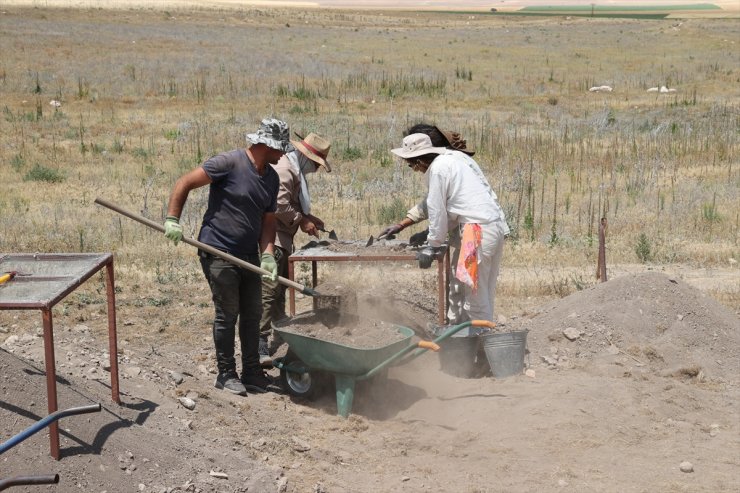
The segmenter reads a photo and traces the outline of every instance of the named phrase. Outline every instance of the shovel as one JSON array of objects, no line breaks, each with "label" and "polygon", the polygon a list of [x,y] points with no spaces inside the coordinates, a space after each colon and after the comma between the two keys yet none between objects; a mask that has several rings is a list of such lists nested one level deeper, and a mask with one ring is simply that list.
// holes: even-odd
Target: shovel
[{"label": "shovel", "polygon": [[[183,236],[182,242],[198,248],[208,253],[221,258],[237,266],[259,274],[270,274],[268,271],[247,262],[199,241],[189,238]],[[95,203],[99,204],[160,232],[164,233],[164,227],[157,223],[141,216],[125,210],[101,198],[96,198]],[[277,280],[280,284],[297,289],[302,293],[314,297],[319,296],[319,293],[308,287],[296,282],[283,277],[278,277]]]},{"label": "shovel", "polygon": [[330,241],[331,240],[338,241],[338,238],[336,233],[335,230],[327,231],[323,228],[316,228],[320,231],[326,233],[328,233]]}]

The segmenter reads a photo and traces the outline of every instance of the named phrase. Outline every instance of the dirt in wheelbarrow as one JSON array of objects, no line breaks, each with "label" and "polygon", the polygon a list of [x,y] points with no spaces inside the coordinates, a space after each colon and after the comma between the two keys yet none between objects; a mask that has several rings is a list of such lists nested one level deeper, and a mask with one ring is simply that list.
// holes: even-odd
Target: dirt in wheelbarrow
[{"label": "dirt in wheelbarrow", "polygon": [[317,311],[299,315],[290,319],[289,323],[279,326],[284,330],[294,333],[341,345],[362,349],[373,349],[387,346],[406,337],[398,329],[397,325],[387,322],[359,316],[353,313],[349,313],[332,310],[319,310]]}]

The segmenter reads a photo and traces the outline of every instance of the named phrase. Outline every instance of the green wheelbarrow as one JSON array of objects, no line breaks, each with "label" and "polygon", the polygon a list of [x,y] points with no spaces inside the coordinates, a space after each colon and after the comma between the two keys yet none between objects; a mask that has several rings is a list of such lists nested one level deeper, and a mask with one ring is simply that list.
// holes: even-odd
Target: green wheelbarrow
[{"label": "green wheelbarrow", "polygon": [[383,347],[368,349],[355,348],[292,332],[287,326],[276,326],[274,329],[289,346],[286,356],[274,360],[273,365],[280,369],[280,378],[282,386],[290,395],[310,399],[318,394],[332,374],[334,378],[338,414],[343,417],[348,417],[352,407],[356,382],[372,378],[391,366],[404,364],[414,359],[428,350],[440,351],[438,343],[469,326],[494,328],[495,324],[489,321],[475,320],[450,327],[432,341],[422,340],[415,344],[412,343],[413,330],[406,327],[396,326],[403,338]]}]

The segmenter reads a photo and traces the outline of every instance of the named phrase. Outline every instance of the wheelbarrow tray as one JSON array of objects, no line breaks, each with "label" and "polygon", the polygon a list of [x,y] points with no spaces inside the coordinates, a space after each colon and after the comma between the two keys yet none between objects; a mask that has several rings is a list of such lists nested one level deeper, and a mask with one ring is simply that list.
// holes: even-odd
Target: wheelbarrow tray
[{"label": "wheelbarrow tray", "polygon": [[293,332],[286,326],[274,329],[289,346],[291,351],[307,366],[312,369],[356,377],[365,374],[410,345],[414,334],[412,329],[401,326],[395,326],[403,338],[385,346],[374,348],[357,348]]}]

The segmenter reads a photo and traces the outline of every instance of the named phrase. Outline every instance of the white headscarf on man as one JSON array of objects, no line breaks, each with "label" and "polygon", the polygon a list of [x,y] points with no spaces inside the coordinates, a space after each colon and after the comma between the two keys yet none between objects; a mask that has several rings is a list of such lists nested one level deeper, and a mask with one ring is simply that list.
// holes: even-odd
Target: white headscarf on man
[{"label": "white headscarf on man", "polygon": [[306,175],[315,172],[317,169],[317,165],[311,160],[298,150],[296,150],[287,154],[288,159],[295,172],[297,172],[300,178],[300,192],[299,196],[302,212],[305,215],[310,214],[311,209],[310,196]]}]

